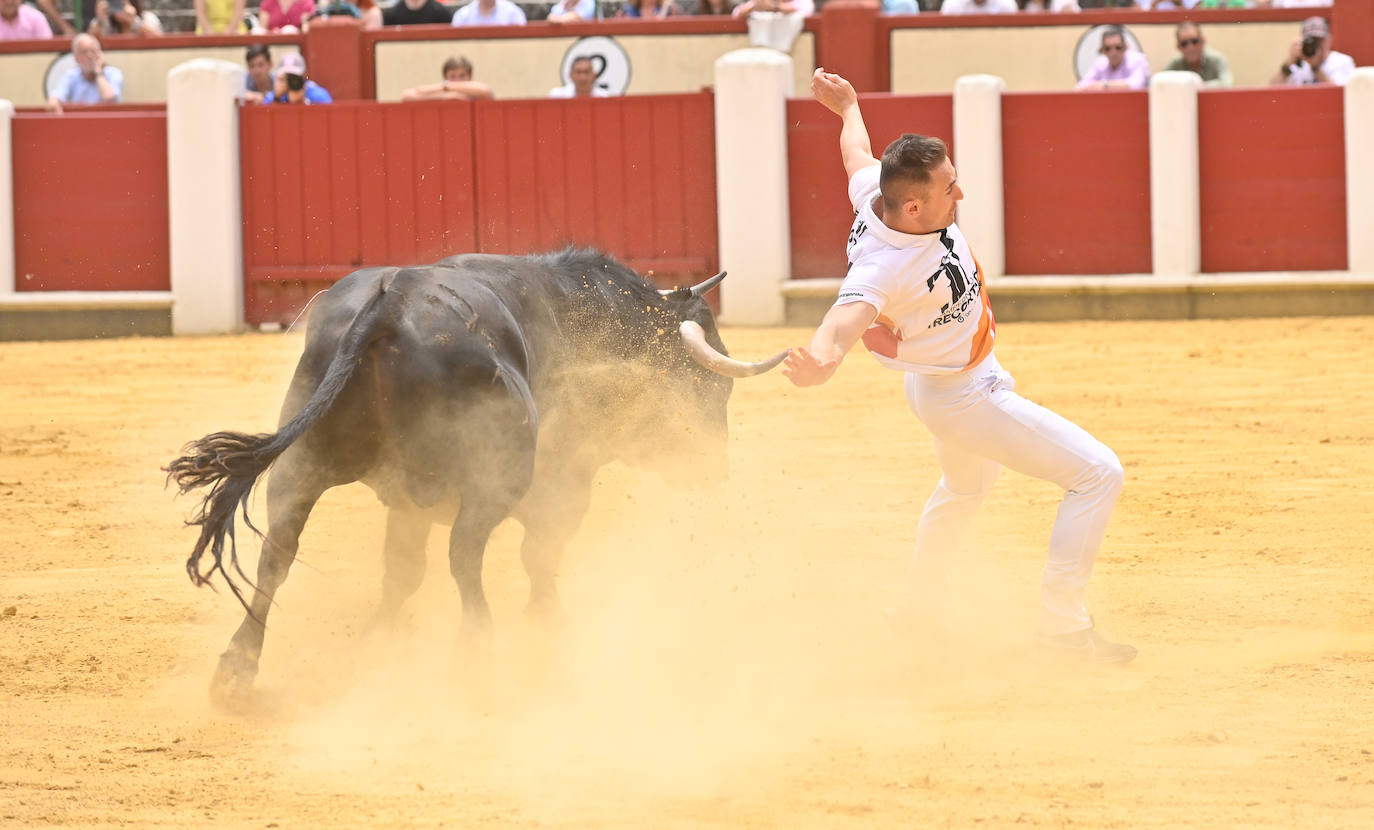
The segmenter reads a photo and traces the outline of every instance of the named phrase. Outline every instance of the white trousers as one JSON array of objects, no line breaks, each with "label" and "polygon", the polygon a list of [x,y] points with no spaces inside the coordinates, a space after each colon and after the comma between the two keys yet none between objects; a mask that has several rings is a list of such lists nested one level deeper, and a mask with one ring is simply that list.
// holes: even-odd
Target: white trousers
[{"label": "white trousers", "polygon": [[1091,626],[1084,593],[1109,517],[1125,480],[1117,455],[1087,432],[1061,416],[1014,393],[1013,379],[991,354],[974,369],[952,375],[906,374],[905,389],[910,407],[931,432],[942,476],[921,515],[910,573],[910,588],[916,599],[937,604],[946,599],[950,559],[1003,466],[1056,484],[1065,491],[1050,537],[1049,552],[1042,583],[1042,632],[1052,635],[1082,630]]}]

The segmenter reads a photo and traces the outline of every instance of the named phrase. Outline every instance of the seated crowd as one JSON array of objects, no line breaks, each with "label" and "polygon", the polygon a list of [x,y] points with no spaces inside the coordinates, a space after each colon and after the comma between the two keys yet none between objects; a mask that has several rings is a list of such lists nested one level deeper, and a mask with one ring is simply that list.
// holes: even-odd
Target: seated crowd
[{"label": "seated crowd", "polygon": [[[75,35],[71,47],[74,64],[51,92],[47,108],[60,112],[64,105],[120,102],[124,77],[117,68],[106,63],[97,35],[157,36],[164,31],[159,19],[142,5],[148,0],[96,0],[89,21],[79,21],[80,31],[57,13],[56,0],[34,0],[35,6],[16,0],[0,0],[0,40],[48,38],[59,32]],[[245,0],[193,0],[197,33],[301,31],[319,16],[344,15],[361,19],[364,26],[447,24],[454,26],[526,25],[526,9],[512,0],[470,0],[452,8],[435,0],[398,0],[383,8],[373,0],[261,0],[255,14],[245,14]],[[1330,5],[1327,0],[881,0],[885,13],[913,13],[937,10],[946,14],[990,14],[1130,6],[1153,10],[1251,6],[1284,7]],[[274,65],[268,45],[249,46],[245,59],[248,71],[242,98],[247,102],[322,104],[333,101],[328,91],[307,77],[304,58],[292,50]],[[1270,82],[1274,84],[1346,83],[1356,66],[1350,57],[1331,48],[1329,24],[1323,17],[1305,19]],[[815,12],[815,0],[615,0],[614,17],[659,18],[685,14],[764,14],[793,19]],[[1150,79],[1149,61],[1120,25],[1101,27],[1099,54],[1077,85],[1079,89],[1145,89]],[[1225,56],[1209,48],[1199,24],[1186,21],[1175,27],[1178,53],[1165,69],[1194,72],[1209,86],[1231,86],[1234,80]],[[402,100],[492,98],[492,87],[474,80],[472,62],[456,56],[443,63],[440,81],[406,90]],[[579,59],[568,66],[568,84],[550,90],[551,97],[605,96],[608,92],[596,83],[591,60]],[[544,19],[553,24],[606,17],[602,0],[555,0]]]}]

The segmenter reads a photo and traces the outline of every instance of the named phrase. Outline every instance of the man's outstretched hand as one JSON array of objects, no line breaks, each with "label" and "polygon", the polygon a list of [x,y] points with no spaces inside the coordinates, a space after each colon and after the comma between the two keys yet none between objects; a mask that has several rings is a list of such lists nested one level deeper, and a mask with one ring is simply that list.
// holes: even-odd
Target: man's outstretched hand
[{"label": "man's outstretched hand", "polygon": [[783,374],[796,386],[803,387],[823,384],[836,370],[840,361],[834,360],[824,362],[820,361],[805,347],[798,347],[790,350],[784,362]]}]

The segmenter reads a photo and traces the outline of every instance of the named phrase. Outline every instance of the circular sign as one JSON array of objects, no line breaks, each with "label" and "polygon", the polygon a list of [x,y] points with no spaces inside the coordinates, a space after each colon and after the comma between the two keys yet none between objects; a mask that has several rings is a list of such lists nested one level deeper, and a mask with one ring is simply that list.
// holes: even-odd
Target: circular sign
[{"label": "circular sign", "polygon": [[70,70],[78,66],[72,52],[65,52],[57,56],[50,64],[43,77],[43,98],[45,102],[54,96],[60,83]]},{"label": "circular sign", "polygon": [[[1089,28],[1080,38],[1074,50],[1074,68],[1077,80],[1081,80],[1091,69],[1095,61],[1100,55],[1103,33],[1113,26],[1104,24]],[[1124,35],[1128,51],[1143,51],[1137,38],[1126,27],[1120,27]]]},{"label": "circular sign", "polygon": [[580,58],[590,58],[596,73],[595,86],[611,96],[623,95],[628,89],[631,73],[630,61],[626,52],[613,38],[605,36],[589,36],[578,39],[570,46],[561,62],[560,77],[564,85],[571,84],[570,72],[573,61]]}]

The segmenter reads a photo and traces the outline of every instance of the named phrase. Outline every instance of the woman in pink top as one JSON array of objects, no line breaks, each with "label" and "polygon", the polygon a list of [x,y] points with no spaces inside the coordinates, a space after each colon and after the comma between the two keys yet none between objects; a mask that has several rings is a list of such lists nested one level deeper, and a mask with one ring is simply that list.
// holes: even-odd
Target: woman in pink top
[{"label": "woman in pink top", "polygon": [[262,0],[258,12],[260,25],[266,32],[297,31],[302,29],[304,19],[315,10],[315,3],[311,0],[295,0],[283,9],[283,0]]}]

